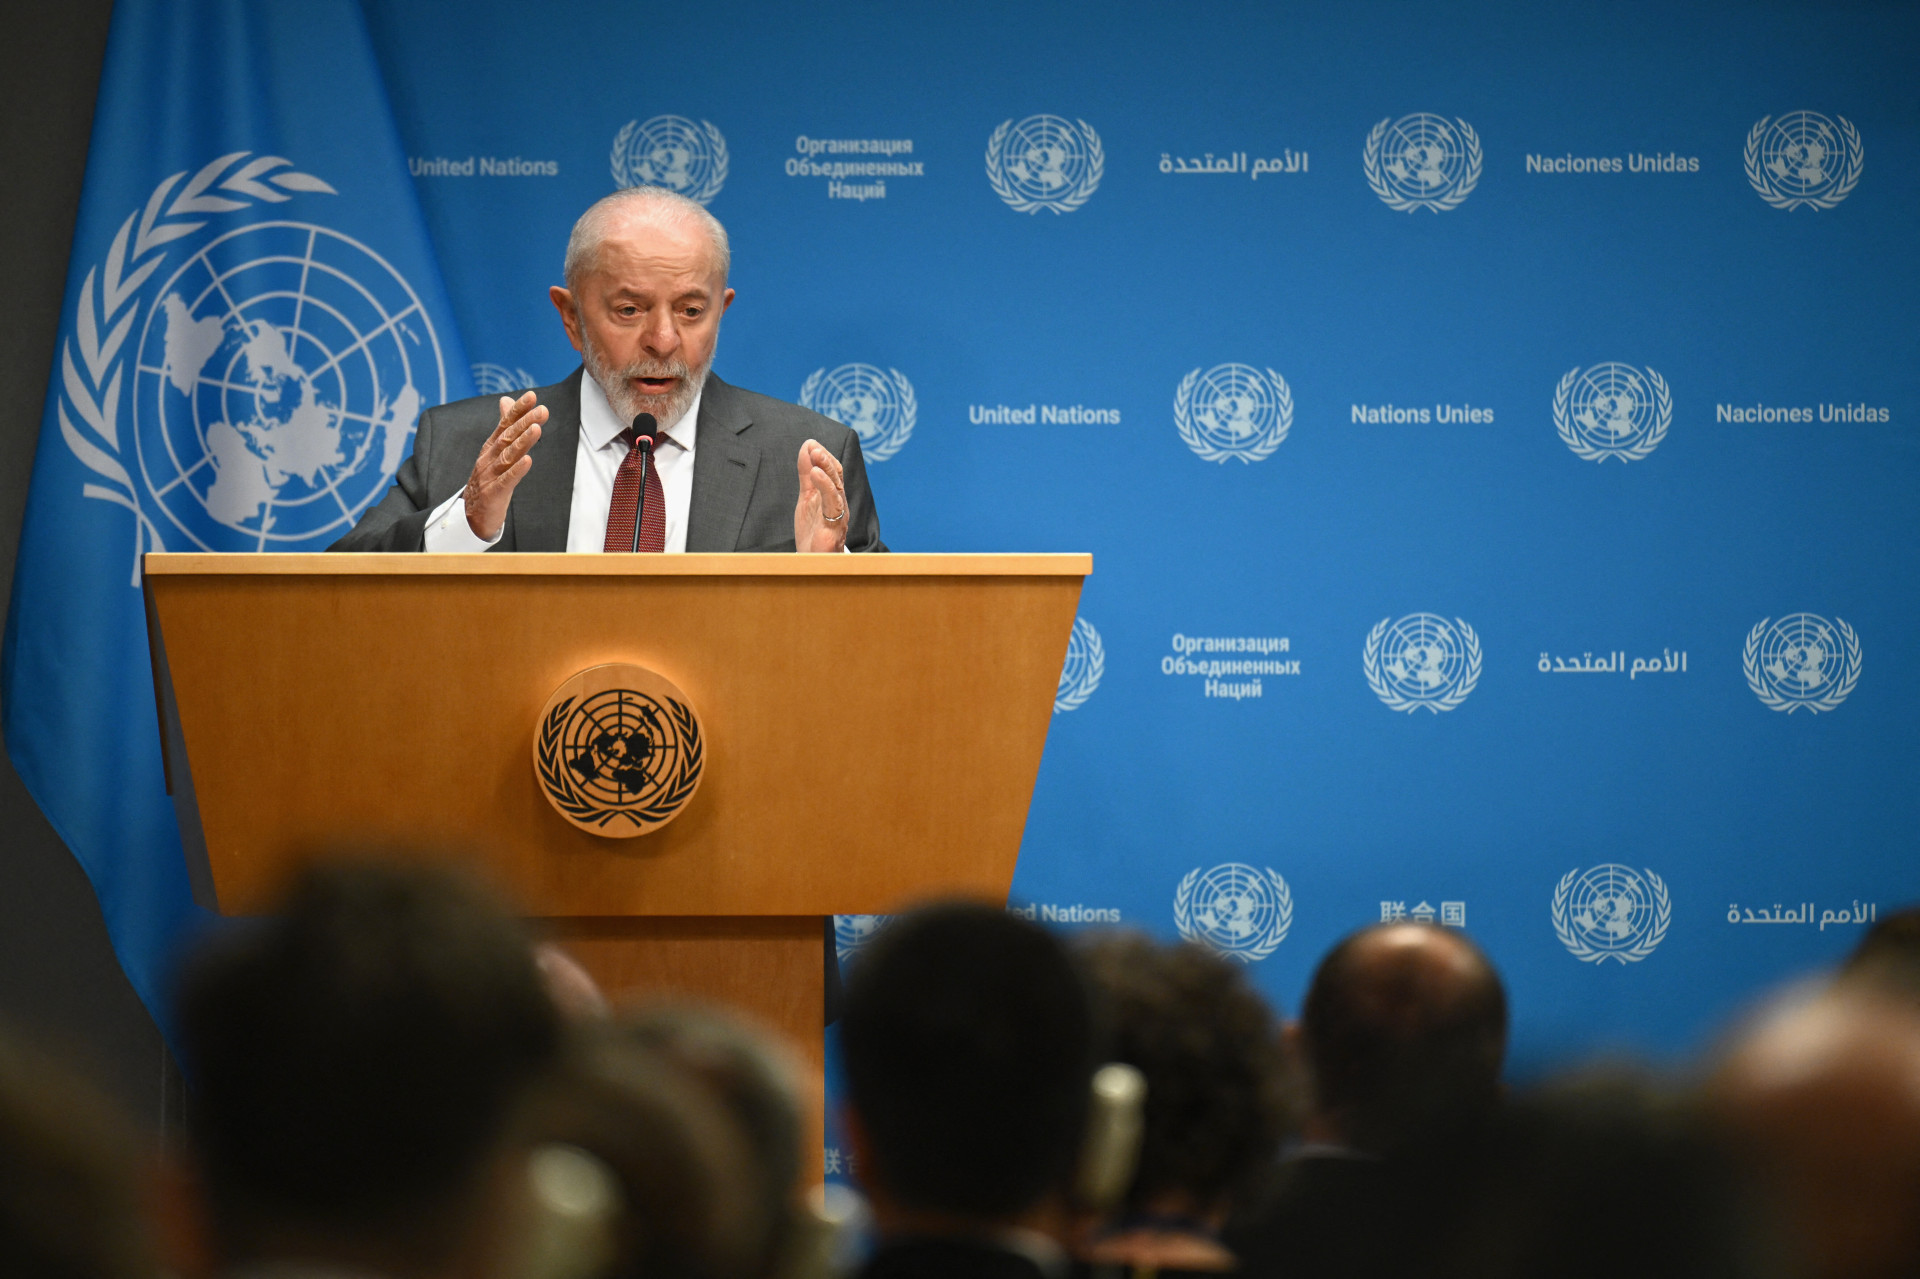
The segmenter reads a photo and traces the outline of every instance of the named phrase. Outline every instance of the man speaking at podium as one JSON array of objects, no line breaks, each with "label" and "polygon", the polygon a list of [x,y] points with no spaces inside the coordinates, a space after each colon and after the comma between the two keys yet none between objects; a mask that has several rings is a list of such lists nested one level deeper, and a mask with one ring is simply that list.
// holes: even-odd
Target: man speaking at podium
[{"label": "man speaking at podium", "polygon": [[467,399],[429,409],[420,416],[412,454],[398,469],[393,486],[332,551],[881,551],[878,522],[856,432],[805,408],[739,389],[709,374],[722,316],[731,303],[728,236],[718,220],[696,202],[663,189],[640,187],[614,193],[586,210],[568,238],[562,286],[549,293],[584,367],[560,383],[512,397]]}]

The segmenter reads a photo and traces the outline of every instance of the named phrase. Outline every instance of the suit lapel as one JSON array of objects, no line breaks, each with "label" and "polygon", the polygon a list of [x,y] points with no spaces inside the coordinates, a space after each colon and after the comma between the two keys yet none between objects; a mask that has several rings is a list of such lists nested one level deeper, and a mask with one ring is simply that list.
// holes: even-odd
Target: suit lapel
[{"label": "suit lapel", "polygon": [[539,398],[550,410],[541,438],[532,451],[533,467],[515,490],[510,506],[505,532],[495,549],[529,552],[563,552],[567,549],[573,486],[581,422],[580,403],[582,368]]},{"label": "suit lapel", "polygon": [[686,548],[690,552],[730,552],[736,549],[761,460],[757,449],[737,437],[751,424],[751,416],[735,389],[711,374],[705,384],[696,431],[696,445]]}]

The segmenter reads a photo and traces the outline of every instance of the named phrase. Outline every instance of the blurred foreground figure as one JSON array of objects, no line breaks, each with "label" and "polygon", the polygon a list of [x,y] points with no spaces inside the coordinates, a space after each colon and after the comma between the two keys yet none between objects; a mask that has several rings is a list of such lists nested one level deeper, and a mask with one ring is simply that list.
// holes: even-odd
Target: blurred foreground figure
[{"label": "blurred foreground figure", "polygon": [[1920,1004],[1920,907],[1910,906],[1893,912],[1875,922],[1841,968],[1840,979],[1843,985],[1864,984],[1915,1004]]},{"label": "blurred foreground figure", "polygon": [[1091,1016],[1085,986],[1060,943],[1042,929],[988,905],[942,905],[905,915],[876,937],[850,975],[841,1032],[849,1095],[848,1132],[883,1241],[863,1273],[869,1279],[1049,1279],[1065,1267],[1069,1193],[1088,1109],[1095,1058]]},{"label": "blurred foreground figure", "polygon": [[142,1223],[135,1183],[131,1134],[100,1098],[78,1084],[60,1066],[9,1043],[0,1043],[0,1275],[52,1279],[151,1279],[156,1266]]},{"label": "blurred foreground figure", "polygon": [[1788,1233],[1802,1271],[1812,1279],[1876,1279],[1920,1275],[1920,1015],[1908,1005],[1867,989],[1845,989],[1785,1004],[1764,1015],[1738,1038],[1709,1080],[1708,1098],[1761,1179],[1772,1212]]},{"label": "blurred foreground figure", "polygon": [[1138,934],[1113,934],[1096,939],[1083,953],[1085,970],[1112,1032],[1111,1058],[1138,1067],[1146,1081],[1143,1136],[1137,1169],[1119,1213],[1079,1250],[1097,1271],[1113,1266],[1164,1271],[1221,1271],[1234,1268],[1237,1260],[1218,1237],[1232,1211],[1245,1208],[1271,1169],[1293,1113],[1279,1028],[1267,1004],[1248,982],[1243,966],[1191,945],[1162,945]]},{"label": "blurred foreground figure", "polygon": [[1769,1261],[1775,1255],[1736,1183],[1729,1160],[1691,1107],[1632,1077],[1596,1077],[1549,1086],[1502,1108],[1477,1134],[1455,1134],[1423,1151],[1403,1155],[1411,1178],[1426,1186],[1445,1210],[1428,1216],[1432,1229],[1394,1236],[1401,1274],[1453,1279],[1760,1279],[1780,1274]]},{"label": "blurred foreground figure", "polygon": [[1310,1076],[1311,1104],[1300,1145],[1284,1159],[1271,1200],[1228,1239],[1252,1274],[1318,1277],[1399,1274],[1405,1266],[1405,1242],[1435,1210],[1434,1187],[1416,1184],[1395,1163],[1401,1152],[1472,1132],[1497,1104],[1507,1036],[1507,1004],[1501,980],[1481,951],[1461,932],[1415,923],[1370,926],[1340,941],[1320,963],[1308,991],[1295,1039]]},{"label": "blurred foreground figure", "polygon": [[518,919],[462,878],[423,868],[339,865],[309,870],[296,882],[277,916],[239,923],[195,957],[179,999],[179,1027],[192,1093],[193,1184],[210,1268],[223,1274],[297,1268],[407,1279],[486,1274],[503,1246],[498,1234],[523,1192],[525,1168],[507,1136],[520,1105],[558,1047],[558,1020]]}]

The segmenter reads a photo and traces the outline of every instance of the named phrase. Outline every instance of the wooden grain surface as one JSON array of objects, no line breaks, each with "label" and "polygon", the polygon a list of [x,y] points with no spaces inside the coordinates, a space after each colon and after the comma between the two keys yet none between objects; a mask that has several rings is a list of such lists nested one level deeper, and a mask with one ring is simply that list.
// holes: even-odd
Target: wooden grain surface
[{"label": "wooden grain surface", "polygon": [[[150,555],[147,564],[222,912],[261,910],[293,865],[347,844],[408,849],[475,862],[535,916],[812,915],[883,912],[945,890],[1002,898],[1009,887],[1088,556],[542,556]],[[566,824],[538,791],[530,761],[537,711],[561,681],[585,667],[619,660],[657,669],[696,700],[708,735],[708,770],[688,810],[661,831],[635,840],[605,841]]]}]

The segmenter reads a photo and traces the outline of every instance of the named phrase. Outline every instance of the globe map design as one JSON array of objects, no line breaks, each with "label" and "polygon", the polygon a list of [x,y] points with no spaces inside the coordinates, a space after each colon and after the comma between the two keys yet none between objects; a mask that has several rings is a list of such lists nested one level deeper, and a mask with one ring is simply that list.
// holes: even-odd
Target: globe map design
[{"label": "globe map design", "polygon": [[1242,953],[1255,950],[1281,938],[1291,920],[1283,918],[1278,890],[1269,876],[1253,866],[1228,862],[1205,871],[1192,888],[1186,918],[1188,928],[1195,937],[1226,953]]},{"label": "globe map design", "polygon": [[817,384],[811,380],[802,398],[808,407],[853,429],[860,438],[865,459],[880,462],[892,456],[908,440],[915,422],[893,374],[869,364],[851,363],[829,370]]},{"label": "globe map design", "polygon": [[1431,199],[1447,194],[1467,174],[1468,149],[1456,126],[1438,115],[1420,113],[1400,118],[1389,127],[1381,145],[1381,170],[1389,186],[1401,197],[1414,200]]},{"label": "globe map design", "polygon": [[1780,116],[1768,128],[1761,146],[1761,161],[1775,189],[1786,195],[1804,198],[1820,197],[1839,180],[1847,162],[1848,145],[1833,121],[1817,112],[1799,111]]},{"label": "globe map design", "polygon": [[1285,430],[1282,401],[1273,383],[1256,368],[1231,362],[1209,369],[1201,376],[1188,410],[1190,425],[1207,444],[1222,451],[1243,451]]},{"label": "globe map design", "polygon": [[893,917],[886,915],[857,914],[835,916],[834,923],[836,951],[842,960],[849,958],[876,935]]},{"label": "globe map design", "polygon": [[614,177],[625,186],[659,186],[705,203],[718,193],[724,177],[722,154],[725,143],[716,144],[717,134],[710,131],[711,127],[677,115],[662,115],[622,131],[624,143],[615,153]]},{"label": "globe map design", "polygon": [[1056,115],[1040,114],[1015,122],[1005,139],[1000,152],[1002,178],[1020,197],[1033,201],[1058,201],[1081,191],[1091,176],[1090,152],[1085,138],[1074,123]]},{"label": "globe map design", "polygon": [[1771,624],[1759,642],[1758,663],[1770,686],[1780,696],[1795,700],[1815,700],[1824,696],[1849,674],[1844,642],[1828,619],[1806,612],[1783,617]]},{"label": "globe map design", "polygon": [[1576,429],[1589,445],[1603,449],[1625,449],[1645,438],[1658,423],[1659,415],[1655,395],[1642,371],[1621,363],[1605,363],[1586,370],[1577,381],[1568,400],[1569,415]]},{"label": "globe map design", "polygon": [[471,365],[471,369],[476,392],[482,395],[518,394],[534,386],[535,382],[531,374],[523,369],[484,362]]},{"label": "globe map design", "polygon": [[151,498],[193,545],[204,550],[318,549],[347,529],[386,488],[409,446],[420,406],[445,399],[445,379],[437,337],[410,285],[385,260],[357,241],[316,226],[268,221],[223,234],[188,259],[158,291],[142,335],[135,381],[133,438],[139,469]]},{"label": "globe map design", "polygon": [[676,775],[682,744],[664,706],[653,698],[631,689],[608,689],[583,701],[569,716],[562,739],[561,756],[584,797],[613,809],[646,804]]},{"label": "globe map design", "polygon": [[1412,700],[1433,700],[1458,685],[1465,672],[1467,663],[1466,646],[1456,627],[1438,614],[1420,613],[1398,619],[1388,630],[1381,643],[1380,669],[1394,692]]},{"label": "globe map design", "polygon": [[1594,950],[1609,953],[1632,949],[1652,929],[1656,908],[1656,895],[1645,878],[1631,868],[1620,864],[1605,864],[1586,871],[1570,888],[1564,906],[1566,922],[1578,940]]}]

